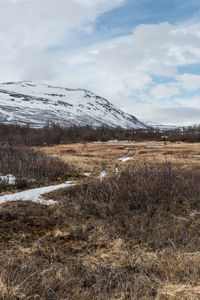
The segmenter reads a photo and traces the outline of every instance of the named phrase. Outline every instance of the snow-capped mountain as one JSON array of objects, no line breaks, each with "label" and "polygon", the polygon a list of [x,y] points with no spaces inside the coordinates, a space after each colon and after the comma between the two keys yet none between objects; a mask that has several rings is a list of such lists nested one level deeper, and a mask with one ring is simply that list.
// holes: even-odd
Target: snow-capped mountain
[{"label": "snow-capped mountain", "polygon": [[160,124],[156,122],[145,120],[141,120],[141,122],[142,122],[148,126],[148,127],[162,131],[167,131],[176,129],[180,128],[180,127],[173,125],[166,125]]},{"label": "snow-capped mountain", "polygon": [[45,84],[35,84],[34,82],[9,82],[0,84],[0,123],[19,124],[23,125],[28,124],[33,127],[41,127],[50,122],[64,126],[78,125],[82,126],[89,125],[94,127],[98,127],[104,125],[112,127],[133,128],[146,128],[146,125],[133,116],[123,112],[105,99],[96,95],[89,91],[82,89],[70,89],[52,86]]}]

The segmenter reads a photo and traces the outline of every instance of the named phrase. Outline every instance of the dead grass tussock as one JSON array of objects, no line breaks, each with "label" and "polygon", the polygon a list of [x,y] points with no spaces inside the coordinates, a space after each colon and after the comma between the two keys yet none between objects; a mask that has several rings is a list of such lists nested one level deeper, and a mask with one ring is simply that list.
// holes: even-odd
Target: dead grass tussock
[{"label": "dead grass tussock", "polygon": [[6,286],[0,277],[0,287],[1,295],[2,297],[6,297],[8,294],[8,289],[7,284]]},{"label": "dead grass tussock", "polygon": [[160,290],[156,298],[156,300],[180,300],[178,299],[187,300],[196,300],[200,299],[200,286],[196,286],[180,285],[166,285]]}]

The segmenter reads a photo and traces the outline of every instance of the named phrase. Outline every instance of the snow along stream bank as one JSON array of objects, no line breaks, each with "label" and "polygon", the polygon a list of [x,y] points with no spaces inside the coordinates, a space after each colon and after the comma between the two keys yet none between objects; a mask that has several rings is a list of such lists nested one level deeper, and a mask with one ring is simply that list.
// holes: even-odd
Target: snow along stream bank
[{"label": "snow along stream bank", "polygon": [[30,201],[42,204],[50,205],[58,203],[56,202],[58,201],[50,200],[46,200],[41,196],[43,195],[50,192],[63,188],[69,187],[70,186],[75,185],[75,183],[71,181],[68,181],[62,184],[45,187],[32,189],[24,191],[18,193],[1,196],[0,197],[0,204],[1,204],[12,201]]}]

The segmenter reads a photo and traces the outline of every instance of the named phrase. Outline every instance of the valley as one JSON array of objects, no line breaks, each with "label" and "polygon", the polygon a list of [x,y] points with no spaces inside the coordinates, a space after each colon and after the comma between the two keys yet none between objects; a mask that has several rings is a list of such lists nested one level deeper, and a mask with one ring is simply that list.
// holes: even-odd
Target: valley
[{"label": "valley", "polygon": [[200,0],[143,1],[129,0],[0,0],[0,253],[0,300],[200,300],[200,48]]}]

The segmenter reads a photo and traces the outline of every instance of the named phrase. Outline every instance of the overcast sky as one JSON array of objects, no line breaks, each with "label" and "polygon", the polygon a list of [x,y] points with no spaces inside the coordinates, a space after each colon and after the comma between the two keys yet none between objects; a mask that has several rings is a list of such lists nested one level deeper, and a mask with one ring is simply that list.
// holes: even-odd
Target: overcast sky
[{"label": "overcast sky", "polygon": [[106,98],[125,111],[130,113],[141,119],[152,120],[164,124],[188,125],[200,122],[200,0],[79,0],[0,0],[0,82],[29,80],[53,84],[71,88],[83,88],[88,89]]}]

